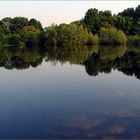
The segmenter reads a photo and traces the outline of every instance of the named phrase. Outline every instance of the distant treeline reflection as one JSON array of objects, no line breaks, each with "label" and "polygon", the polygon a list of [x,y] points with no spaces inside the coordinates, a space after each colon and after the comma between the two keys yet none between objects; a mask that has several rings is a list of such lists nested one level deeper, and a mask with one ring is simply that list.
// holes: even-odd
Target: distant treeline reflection
[{"label": "distant treeline reflection", "polygon": [[51,49],[42,50],[37,47],[30,48],[26,47],[18,47],[18,49],[10,46],[6,47],[2,47],[0,50],[0,66],[5,68],[8,69],[14,69],[12,68],[21,69],[26,69],[30,67],[36,67],[42,64],[43,61],[47,62],[51,62],[54,65],[58,62],[62,64],[68,62],[71,64],[76,64],[84,66],[87,73],[91,76],[95,76],[99,74],[100,73],[110,73],[112,69],[120,71],[128,75],[135,75],[139,80],[140,78],[140,48],[136,47],[116,46],[75,46],[68,46],[61,48],[56,47],[52,47]]}]

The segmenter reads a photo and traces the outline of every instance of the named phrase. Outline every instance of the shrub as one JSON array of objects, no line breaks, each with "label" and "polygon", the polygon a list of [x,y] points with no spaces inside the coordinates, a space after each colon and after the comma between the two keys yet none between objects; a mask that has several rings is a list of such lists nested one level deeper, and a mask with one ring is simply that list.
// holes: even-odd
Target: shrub
[{"label": "shrub", "polygon": [[122,45],[126,44],[127,38],[126,40],[126,36],[123,31],[119,30],[115,29],[117,28],[111,27],[107,27],[109,28],[101,28],[99,35],[100,37],[100,44],[105,45],[113,44],[114,45]]},{"label": "shrub", "polygon": [[115,44],[120,45],[126,44],[127,39],[126,36],[123,31],[119,30],[120,31],[117,31],[115,38]]}]

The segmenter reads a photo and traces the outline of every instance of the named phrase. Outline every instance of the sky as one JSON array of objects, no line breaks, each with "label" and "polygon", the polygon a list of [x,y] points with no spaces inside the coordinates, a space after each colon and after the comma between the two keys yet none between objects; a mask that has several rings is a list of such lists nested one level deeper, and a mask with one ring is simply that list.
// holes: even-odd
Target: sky
[{"label": "sky", "polygon": [[29,19],[34,18],[35,18],[41,22],[44,27],[47,26],[48,26],[54,23],[56,24],[65,23],[69,23],[73,21],[78,20],[84,17],[86,11],[91,8],[96,8],[100,10],[111,10],[113,14],[116,13],[120,12],[127,8],[131,7],[135,7],[139,5],[140,3],[140,1],[101,1],[97,0],[99,1],[0,1],[0,19],[5,18],[3,17],[8,17],[23,16],[29,18]]}]

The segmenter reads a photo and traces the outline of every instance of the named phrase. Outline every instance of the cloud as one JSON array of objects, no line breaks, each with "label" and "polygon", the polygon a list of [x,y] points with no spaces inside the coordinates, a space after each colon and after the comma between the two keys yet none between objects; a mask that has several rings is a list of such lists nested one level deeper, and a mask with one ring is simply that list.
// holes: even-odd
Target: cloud
[{"label": "cloud", "polygon": [[120,134],[125,132],[126,128],[124,126],[120,125],[116,125],[112,127],[111,130],[111,134]]}]

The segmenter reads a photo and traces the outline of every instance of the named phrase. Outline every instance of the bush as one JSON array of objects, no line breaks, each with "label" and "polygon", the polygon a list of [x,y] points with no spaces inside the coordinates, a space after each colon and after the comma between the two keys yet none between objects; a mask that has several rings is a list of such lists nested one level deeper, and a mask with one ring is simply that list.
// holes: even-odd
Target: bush
[{"label": "bush", "polygon": [[126,44],[127,38],[126,40],[126,36],[123,31],[119,30],[117,30],[117,29],[113,27],[108,27],[110,28],[101,28],[99,35],[100,37],[100,44],[105,45],[111,45],[109,44],[118,45],[122,45]]},{"label": "bush", "polygon": [[117,31],[115,38],[115,44],[120,45],[126,44],[127,39],[126,36],[123,31],[119,30],[120,31]]},{"label": "bush", "polygon": [[44,38],[46,41],[45,45],[46,44],[48,46],[56,46],[60,47],[77,46],[88,45],[97,44],[98,42],[98,36],[92,36],[94,35],[90,32],[88,32],[88,30],[81,25],[77,25],[77,24],[72,23],[70,24],[62,24],[58,26],[54,26],[54,25],[50,27],[46,28],[46,30],[44,34]]}]

